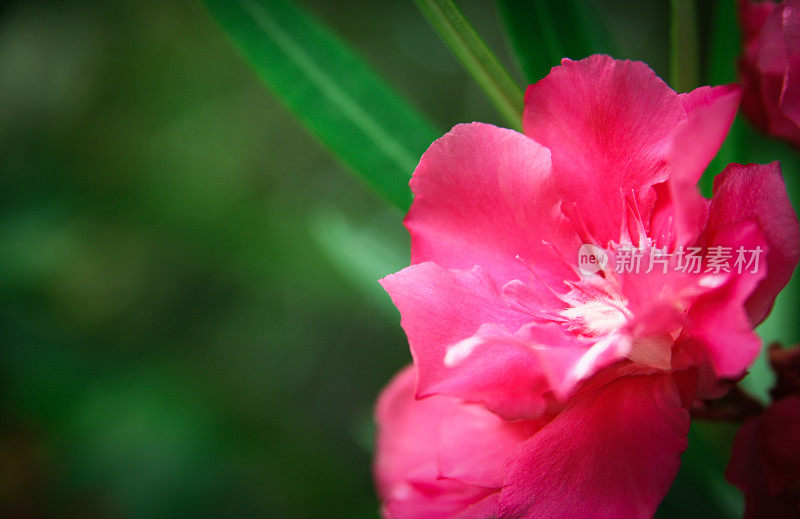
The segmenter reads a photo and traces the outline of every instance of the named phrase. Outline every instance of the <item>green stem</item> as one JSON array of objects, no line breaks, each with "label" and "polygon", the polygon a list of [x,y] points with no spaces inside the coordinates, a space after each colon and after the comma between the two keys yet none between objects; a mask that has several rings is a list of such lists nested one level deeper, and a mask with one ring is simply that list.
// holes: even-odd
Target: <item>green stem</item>
[{"label": "green stem", "polygon": [[460,11],[451,0],[415,0],[417,6],[468,72],[474,78],[509,125],[515,129],[521,129],[521,119],[523,103],[523,92],[497,58],[481,39]]},{"label": "green stem", "polygon": [[671,87],[679,92],[687,92],[697,87],[699,75],[698,70],[698,42],[694,0],[671,0],[671,18],[670,41],[671,46],[670,65]]}]

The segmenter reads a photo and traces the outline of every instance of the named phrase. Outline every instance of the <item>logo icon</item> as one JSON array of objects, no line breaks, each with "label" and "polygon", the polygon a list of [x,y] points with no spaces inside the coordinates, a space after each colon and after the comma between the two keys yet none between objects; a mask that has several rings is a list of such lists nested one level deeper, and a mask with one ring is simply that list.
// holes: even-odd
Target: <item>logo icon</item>
[{"label": "logo icon", "polygon": [[602,270],[608,265],[608,256],[602,248],[592,244],[582,244],[579,250],[578,257],[578,267],[581,274],[586,276],[593,275]]}]

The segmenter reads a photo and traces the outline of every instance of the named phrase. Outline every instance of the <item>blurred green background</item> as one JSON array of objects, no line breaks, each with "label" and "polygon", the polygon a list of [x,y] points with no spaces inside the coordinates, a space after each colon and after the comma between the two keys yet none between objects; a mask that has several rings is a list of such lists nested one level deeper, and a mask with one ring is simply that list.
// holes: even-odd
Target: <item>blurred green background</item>
[{"label": "blurred green background", "polygon": [[[380,201],[324,150],[262,85],[199,3],[192,1],[25,1],[0,3],[0,403],[0,517],[150,518],[175,517],[376,517],[377,511],[370,471],[373,402],[380,388],[411,358],[396,313],[374,280],[407,264],[407,239],[399,213]],[[379,73],[443,130],[472,119],[501,124],[494,110],[410,1],[306,1],[298,3],[350,43]],[[668,4],[657,0],[630,2],[595,1],[623,56],[645,60],[665,78],[668,66]],[[709,468],[724,465],[727,446],[715,447],[714,434],[729,439],[732,430],[722,430],[693,443],[703,455],[689,460],[664,508],[680,516],[689,502],[709,507],[706,515],[739,510],[738,496]],[[475,0],[457,2],[481,35],[521,81],[495,3]],[[714,509],[710,495],[718,491],[729,504]],[[700,4],[701,35],[710,7]]]}]

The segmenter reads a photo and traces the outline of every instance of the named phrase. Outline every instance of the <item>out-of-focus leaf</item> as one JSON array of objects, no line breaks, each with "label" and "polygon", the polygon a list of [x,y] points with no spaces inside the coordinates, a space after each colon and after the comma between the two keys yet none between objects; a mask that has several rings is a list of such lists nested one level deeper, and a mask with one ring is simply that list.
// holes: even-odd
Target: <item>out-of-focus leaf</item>
[{"label": "out-of-focus leaf", "polygon": [[378,283],[377,280],[408,265],[408,252],[409,248],[407,237],[399,231],[397,235],[388,232],[384,225],[380,229],[374,226],[357,226],[347,220],[345,216],[338,210],[332,208],[314,216],[309,222],[309,229],[316,242],[334,265],[353,287],[360,291],[367,301],[380,308],[393,318],[397,315],[390,300]]},{"label": "out-of-focus leaf", "polygon": [[[708,85],[718,85],[732,83],[737,81],[736,62],[740,49],[740,35],[736,18],[736,7],[735,2],[720,0],[716,4],[713,16],[710,39],[707,43],[709,50],[708,68],[706,76]],[[742,161],[737,156],[742,145],[743,122],[738,118],[731,127],[724,143],[716,156],[712,161],[700,181],[700,188],[705,196],[710,196],[714,176],[723,170],[728,163]]]},{"label": "out-of-focus leaf", "polygon": [[736,3],[724,0],[718,0],[713,13],[712,28],[709,39],[706,43],[709,48],[708,70],[706,75],[707,83],[714,85],[732,83],[737,80],[736,65],[740,47],[740,33],[736,16]]},{"label": "out-of-focus leaf", "polygon": [[284,0],[204,0],[208,9],[264,82],[280,99],[339,159],[385,198],[401,209],[407,209],[411,200],[408,180],[420,156],[430,143],[442,133],[388,85],[340,39],[308,13]]},{"label": "out-of-focus leaf", "polygon": [[521,129],[521,121],[523,101],[523,92],[495,55],[487,46],[451,0],[415,0],[418,7],[454,54],[487,95],[490,100],[512,128]]},{"label": "out-of-focus leaf", "polygon": [[712,423],[693,421],[689,435],[689,444],[687,450],[682,456],[681,468],[671,489],[659,508],[656,515],[658,519],[693,517],[726,518],[732,519],[741,517],[743,505],[741,495],[737,489],[726,482],[722,476],[727,465],[734,436],[738,427],[732,424],[720,423]]},{"label": "out-of-focus leaf", "polygon": [[[739,384],[747,393],[751,395],[761,402],[767,404],[771,400],[769,392],[775,382],[775,375],[769,363],[768,356],[768,341],[766,341],[759,356],[753,364],[749,367],[747,376],[744,377]],[[760,336],[764,337],[764,326],[759,329]],[[775,323],[776,319],[770,319],[771,323]]]},{"label": "out-of-focus leaf", "polygon": [[698,86],[698,62],[699,50],[697,36],[697,24],[694,0],[671,0],[670,41],[670,87],[679,92],[686,92],[690,91]]},{"label": "out-of-focus leaf", "polygon": [[584,0],[497,0],[513,48],[528,82],[535,82],[542,78],[565,57],[579,59],[595,53],[615,54],[615,50],[605,28],[589,3]]}]

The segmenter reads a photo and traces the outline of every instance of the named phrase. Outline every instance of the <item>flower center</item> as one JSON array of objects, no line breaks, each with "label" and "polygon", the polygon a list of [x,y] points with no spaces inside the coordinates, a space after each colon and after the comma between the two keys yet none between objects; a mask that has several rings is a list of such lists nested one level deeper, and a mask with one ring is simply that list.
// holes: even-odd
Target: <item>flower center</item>
[{"label": "flower center", "polygon": [[623,300],[619,302],[601,299],[587,301],[563,310],[558,314],[569,320],[566,324],[568,330],[591,336],[606,335],[625,326],[630,314],[625,307]]}]

